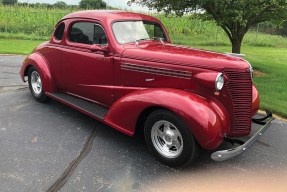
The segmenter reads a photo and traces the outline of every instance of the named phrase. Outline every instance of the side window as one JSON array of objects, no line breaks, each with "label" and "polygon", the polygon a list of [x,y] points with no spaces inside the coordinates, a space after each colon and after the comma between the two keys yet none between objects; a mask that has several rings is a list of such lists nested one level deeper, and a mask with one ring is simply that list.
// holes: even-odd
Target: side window
[{"label": "side window", "polygon": [[106,45],[107,43],[107,38],[105,32],[101,26],[96,24],[94,26],[94,37],[93,44]]},{"label": "side window", "polygon": [[84,22],[74,23],[70,31],[69,38],[70,41],[73,42],[85,44],[92,44],[93,40],[93,32],[94,30],[93,23]]},{"label": "side window", "polygon": [[107,38],[103,29],[100,25],[88,22],[79,22],[72,25],[69,35],[69,40],[72,42],[80,43],[85,44],[91,44],[89,45],[96,44],[107,44]]},{"label": "side window", "polygon": [[54,36],[56,40],[62,40],[64,33],[65,28],[65,24],[63,23],[61,23],[57,28],[55,31]]}]

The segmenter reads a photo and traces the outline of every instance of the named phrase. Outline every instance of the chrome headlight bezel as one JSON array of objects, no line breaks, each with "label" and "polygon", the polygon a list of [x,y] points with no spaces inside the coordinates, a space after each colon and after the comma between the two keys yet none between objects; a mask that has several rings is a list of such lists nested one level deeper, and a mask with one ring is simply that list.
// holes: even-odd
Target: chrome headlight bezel
[{"label": "chrome headlight bezel", "polygon": [[224,85],[224,77],[223,73],[219,73],[216,78],[215,83],[215,90],[218,91],[222,90],[222,89]]},{"label": "chrome headlight bezel", "polygon": [[249,66],[248,73],[249,71],[250,75],[252,82],[253,82],[254,71],[252,66],[249,62],[245,60],[245,61]]},{"label": "chrome headlight bezel", "polygon": [[252,82],[253,81],[254,71],[251,65],[249,69],[249,70],[251,78]]}]

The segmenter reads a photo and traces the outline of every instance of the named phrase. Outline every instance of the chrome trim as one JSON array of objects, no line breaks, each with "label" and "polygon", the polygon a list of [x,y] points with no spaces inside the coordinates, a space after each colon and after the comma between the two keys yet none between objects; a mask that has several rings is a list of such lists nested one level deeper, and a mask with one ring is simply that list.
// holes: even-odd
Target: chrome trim
[{"label": "chrome trim", "polygon": [[234,57],[241,58],[245,57],[245,54],[233,53],[225,53],[225,55]]},{"label": "chrome trim", "polygon": [[177,127],[170,122],[165,120],[159,120],[152,126],[151,133],[151,139],[154,147],[157,151],[159,153],[163,156],[169,159],[173,159],[181,155],[184,146],[184,142],[181,134]]},{"label": "chrome trim", "polygon": [[43,88],[42,87],[42,81],[40,76],[38,72],[37,71],[33,71],[31,75],[31,86],[35,96],[39,96],[41,93]]},{"label": "chrome trim", "polygon": [[149,78],[151,79],[145,79],[146,82],[150,82],[156,80],[153,78]]},{"label": "chrome trim", "polygon": [[223,84],[221,89],[217,89],[217,82],[220,76],[222,76],[223,78],[224,81],[224,79],[223,73],[219,73],[216,78],[215,83],[215,90],[218,91],[222,90],[223,86],[224,86],[225,82],[223,81]]},{"label": "chrome trim", "polygon": [[275,120],[271,115],[265,125],[261,127],[259,131],[254,134],[251,138],[242,145],[238,146],[238,147],[226,150],[223,150],[217,151],[211,154],[211,158],[215,161],[224,161],[233,158],[238,155],[242,153],[248,149],[271,125],[273,120]]},{"label": "chrome trim", "polygon": [[253,83],[253,75],[254,71],[252,65],[251,67],[251,63],[250,65],[249,63],[250,67],[247,71],[250,73],[250,76]]},{"label": "chrome trim", "polygon": [[128,70],[140,72],[154,74],[158,75],[174,77],[187,79],[191,79],[192,75],[191,72],[178,70],[169,69],[157,67],[152,67],[140,65],[128,63],[122,63],[121,68],[121,69],[126,70]]},{"label": "chrome trim", "polygon": [[253,82],[253,73],[254,71],[252,66],[247,60],[243,60],[249,65],[249,69],[246,70],[250,73],[250,74],[252,82]]}]

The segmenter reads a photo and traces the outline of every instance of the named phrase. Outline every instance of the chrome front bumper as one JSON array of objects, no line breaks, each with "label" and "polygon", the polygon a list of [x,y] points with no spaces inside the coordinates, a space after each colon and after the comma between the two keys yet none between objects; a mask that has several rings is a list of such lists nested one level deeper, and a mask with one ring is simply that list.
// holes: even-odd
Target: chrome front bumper
[{"label": "chrome front bumper", "polygon": [[274,118],[272,117],[272,113],[267,111],[266,114],[266,116],[260,119],[252,119],[253,122],[257,124],[263,125],[258,132],[257,132],[248,140],[243,144],[237,147],[230,149],[225,150],[217,151],[211,154],[211,158],[216,161],[224,161],[232,158],[242,153],[248,149],[271,125]]}]

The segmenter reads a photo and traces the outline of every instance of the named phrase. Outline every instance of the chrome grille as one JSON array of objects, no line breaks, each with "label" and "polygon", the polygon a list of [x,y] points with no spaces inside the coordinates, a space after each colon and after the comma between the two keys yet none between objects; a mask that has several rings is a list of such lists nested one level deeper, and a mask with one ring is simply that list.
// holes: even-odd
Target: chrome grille
[{"label": "chrome grille", "polygon": [[239,72],[228,69],[223,70],[227,76],[229,80],[226,84],[232,101],[232,109],[233,119],[231,119],[231,133],[236,135],[245,134],[249,132],[250,132],[251,126],[251,121],[252,99],[252,82],[249,71],[243,72]]}]

